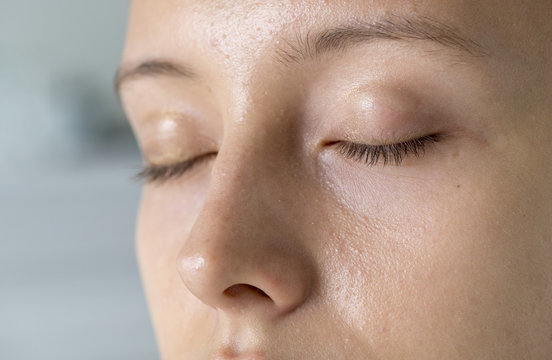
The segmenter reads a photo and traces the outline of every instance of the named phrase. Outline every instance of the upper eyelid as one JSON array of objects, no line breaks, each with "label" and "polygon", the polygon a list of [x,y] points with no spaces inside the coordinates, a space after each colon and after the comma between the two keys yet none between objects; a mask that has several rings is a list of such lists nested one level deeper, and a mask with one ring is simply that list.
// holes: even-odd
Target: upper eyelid
[{"label": "upper eyelid", "polygon": [[442,140],[442,134],[432,134],[397,143],[378,145],[365,144],[347,141],[341,142],[337,142],[339,149],[343,156],[363,162],[370,166],[376,165],[382,157],[385,165],[393,160],[396,166],[402,164],[403,159],[409,155],[413,155],[417,157],[424,155],[427,146]]},{"label": "upper eyelid", "polygon": [[218,153],[214,152],[210,152],[179,162],[172,164],[157,165],[151,164],[146,165],[136,176],[139,179],[148,183],[151,182],[163,182],[175,177],[179,177],[183,175],[194,167],[210,159]]}]

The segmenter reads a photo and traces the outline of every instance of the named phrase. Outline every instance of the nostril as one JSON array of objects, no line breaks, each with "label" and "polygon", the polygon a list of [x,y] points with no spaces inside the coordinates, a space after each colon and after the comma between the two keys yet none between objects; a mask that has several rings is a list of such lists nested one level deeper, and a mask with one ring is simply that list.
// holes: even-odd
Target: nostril
[{"label": "nostril", "polygon": [[232,298],[249,294],[250,295],[254,295],[269,299],[271,298],[262,290],[254,286],[246,284],[237,284],[227,288],[224,292],[225,295]]}]

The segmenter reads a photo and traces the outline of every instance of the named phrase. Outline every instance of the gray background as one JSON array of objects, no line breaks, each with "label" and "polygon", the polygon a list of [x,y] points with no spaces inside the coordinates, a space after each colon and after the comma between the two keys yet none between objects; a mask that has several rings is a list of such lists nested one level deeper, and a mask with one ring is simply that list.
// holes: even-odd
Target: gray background
[{"label": "gray background", "polygon": [[140,164],[139,153],[112,89],[112,78],[121,55],[126,24],[127,0],[0,0],[0,360],[47,359],[157,359],[157,353],[137,270],[133,243],[135,214],[139,199],[140,184],[131,177]]}]

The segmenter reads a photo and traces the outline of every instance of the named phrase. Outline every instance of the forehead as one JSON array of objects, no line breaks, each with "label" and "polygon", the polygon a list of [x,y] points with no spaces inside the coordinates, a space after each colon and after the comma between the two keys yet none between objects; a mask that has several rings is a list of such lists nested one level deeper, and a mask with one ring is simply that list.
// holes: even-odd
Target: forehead
[{"label": "forehead", "polygon": [[[229,0],[132,0],[127,40],[122,64],[135,64],[154,58],[177,60],[191,65],[200,73],[213,73],[214,68],[218,74],[225,77],[252,74],[259,63],[267,63],[277,47],[291,43],[306,35],[357,21],[369,22],[385,21],[391,17],[429,19],[452,29],[463,37],[479,44],[503,64],[527,64],[531,61],[548,62],[549,44],[543,52],[543,40],[552,37],[552,7],[548,0],[525,2],[506,0],[467,1],[463,0],[428,0],[420,1],[398,0],[323,0],[317,1],[299,0]],[[542,63],[531,67],[542,67]]]},{"label": "forehead", "polygon": [[374,21],[392,16],[427,17],[437,20],[458,29],[469,38],[479,38],[484,41],[490,27],[494,28],[491,17],[482,14],[479,2],[448,0],[412,1],[365,0],[357,1],[296,1],[292,0],[264,1],[148,0],[136,0],[131,3],[130,23],[125,58],[137,58],[147,56],[188,56],[191,49],[198,51],[215,51],[225,59],[230,59],[240,55],[257,57],[269,46],[279,42],[292,40],[300,33],[315,32],[320,29],[336,26],[354,21]]}]

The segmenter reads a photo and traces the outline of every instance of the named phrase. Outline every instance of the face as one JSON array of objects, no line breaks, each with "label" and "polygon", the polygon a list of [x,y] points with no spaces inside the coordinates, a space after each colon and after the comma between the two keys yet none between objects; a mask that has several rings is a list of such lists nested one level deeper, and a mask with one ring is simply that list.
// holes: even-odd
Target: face
[{"label": "face", "polygon": [[162,359],[545,359],[552,349],[552,156],[549,140],[552,135],[551,7],[549,2],[431,0],[423,1],[296,1],[134,0],[131,6],[129,32],[119,79],[121,98],[143,152],[145,182],[137,229],[138,259]]}]

